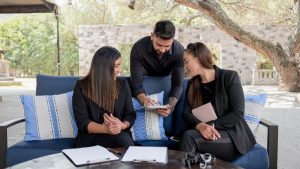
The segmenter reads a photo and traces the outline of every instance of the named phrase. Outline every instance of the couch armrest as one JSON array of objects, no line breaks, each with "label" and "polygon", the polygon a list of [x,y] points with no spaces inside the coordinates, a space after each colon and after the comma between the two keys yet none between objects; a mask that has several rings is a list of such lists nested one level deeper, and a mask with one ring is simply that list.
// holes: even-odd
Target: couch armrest
[{"label": "couch armrest", "polygon": [[263,119],[261,119],[260,124],[268,128],[267,145],[267,149],[269,157],[269,164],[270,164],[269,168],[272,169],[277,169],[278,155],[278,125],[275,124],[267,120]]},{"label": "couch armrest", "polygon": [[1,123],[0,126],[0,168],[5,168],[6,166],[6,158],[7,142],[7,129],[10,127],[25,121],[25,119],[23,118],[19,118],[15,119]]}]

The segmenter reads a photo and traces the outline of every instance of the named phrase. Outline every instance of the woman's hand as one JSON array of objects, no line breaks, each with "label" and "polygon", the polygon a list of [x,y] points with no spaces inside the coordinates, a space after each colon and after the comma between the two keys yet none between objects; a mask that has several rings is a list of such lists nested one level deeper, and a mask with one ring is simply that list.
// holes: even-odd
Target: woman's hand
[{"label": "woman's hand", "polygon": [[110,123],[114,122],[116,125],[121,126],[121,130],[123,130],[127,129],[130,125],[131,124],[127,121],[123,121],[125,122],[119,121],[121,120],[115,117],[111,114],[109,115],[106,113],[105,112],[103,116],[104,120],[104,124],[108,126],[110,125]]},{"label": "woman's hand", "polygon": [[108,128],[108,134],[110,134],[115,135],[120,133],[121,131],[121,125],[115,121],[111,121],[111,123],[107,126]]},{"label": "woman's hand", "polygon": [[106,113],[103,114],[104,123],[105,125],[109,125],[111,121],[111,120],[110,116]]},{"label": "woman's hand", "polygon": [[209,125],[205,123],[199,123],[196,127],[196,128],[201,134],[205,139],[212,140],[218,140],[216,139],[221,138],[220,133],[215,129],[213,125]]},{"label": "woman's hand", "polygon": [[115,117],[111,114],[109,115],[106,113],[105,112],[103,116],[104,120],[104,124],[107,126],[108,132],[108,134],[111,134],[115,135],[120,133],[122,129],[122,124],[123,124],[119,119]]}]

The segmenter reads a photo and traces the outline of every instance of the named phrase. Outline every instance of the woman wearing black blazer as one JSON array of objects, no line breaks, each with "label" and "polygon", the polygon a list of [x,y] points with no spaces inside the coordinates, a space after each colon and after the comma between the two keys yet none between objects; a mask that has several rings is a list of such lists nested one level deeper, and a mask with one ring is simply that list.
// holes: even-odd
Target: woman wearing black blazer
[{"label": "woman wearing black blazer", "polygon": [[[246,153],[250,149],[257,143],[250,129],[244,119],[244,107],[245,107],[243,90],[237,72],[230,70],[221,69],[213,65],[212,60],[212,55],[208,48],[201,42],[189,44],[185,52],[184,59],[187,72],[192,78],[189,80],[187,90],[185,108],[183,115],[185,121],[191,129],[185,132],[182,137],[180,145],[180,150],[189,152],[195,150],[202,153],[210,153],[214,155],[218,158],[227,161],[232,161],[242,154]],[[217,119],[205,123],[199,120],[192,114],[191,110],[209,102],[211,103],[217,115]]]},{"label": "woman wearing black blazer", "polygon": [[77,147],[83,147],[96,145],[100,145],[106,147],[126,147],[134,145],[131,135],[130,130],[129,130],[135,121],[136,115],[132,105],[132,98],[129,86],[126,80],[117,78],[121,71],[121,56],[118,50],[114,48],[106,46],[99,49],[95,54],[92,60],[90,70],[87,76],[80,80],[78,80],[75,86],[73,96],[73,109],[75,118],[78,128],[78,134],[76,138],[75,145]]}]

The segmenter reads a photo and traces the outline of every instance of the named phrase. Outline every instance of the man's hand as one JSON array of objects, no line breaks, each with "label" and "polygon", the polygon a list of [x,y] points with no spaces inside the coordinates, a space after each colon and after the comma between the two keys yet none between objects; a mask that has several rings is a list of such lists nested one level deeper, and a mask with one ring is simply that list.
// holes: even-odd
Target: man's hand
[{"label": "man's hand", "polygon": [[155,111],[161,115],[161,116],[166,117],[173,111],[173,107],[168,104],[167,103],[167,108],[165,109],[158,109]]},{"label": "man's hand", "polygon": [[151,99],[147,97],[145,93],[142,93],[138,95],[137,98],[143,106],[151,106],[155,104],[156,102],[156,101]]},{"label": "man's hand", "polygon": [[148,106],[152,106],[156,104],[156,101],[149,98],[146,98],[143,103],[144,108],[145,107]]},{"label": "man's hand", "polygon": [[220,138],[221,138],[221,136],[219,132],[215,129],[213,125],[211,125],[204,123],[199,123],[196,127],[196,128],[201,134],[205,139],[212,140],[216,140]]}]

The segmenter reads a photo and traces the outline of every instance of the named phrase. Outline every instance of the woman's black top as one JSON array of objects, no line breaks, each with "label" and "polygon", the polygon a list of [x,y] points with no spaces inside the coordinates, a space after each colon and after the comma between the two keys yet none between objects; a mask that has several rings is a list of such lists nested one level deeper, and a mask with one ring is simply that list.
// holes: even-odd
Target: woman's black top
[{"label": "woman's black top", "polygon": [[[214,82],[203,85],[202,89],[204,93],[204,101],[208,102],[209,100],[213,101],[214,108],[218,118],[215,120],[206,123],[211,124],[212,122],[217,130],[225,130],[230,136],[238,151],[242,154],[246,153],[249,150],[257,143],[252,132],[246,122],[244,118],[244,114],[245,104],[244,95],[241,83],[237,72],[230,70],[221,69],[216,66],[214,66],[216,73]],[[183,118],[187,125],[191,128],[195,129],[195,126],[201,122],[201,121],[192,114],[190,106],[187,100],[188,94],[191,86],[189,80],[188,84],[186,94]],[[210,94],[209,90],[211,90],[213,94]]]},{"label": "woman's black top", "polygon": [[[88,133],[87,127],[90,122],[95,122],[103,125],[104,120],[103,118],[104,110],[100,107],[94,102],[85,96],[83,92],[83,80],[78,80],[76,84],[74,89],[73,98],[72,102],[74,115],[78,129],[78,134],[76,138],[75,145],[77,147],[82,147],[91,146],[93,143],[93,137],[95,134]],[[136,116],[136,114],[133,108],[131,91],[128,84],[126,79],[117,78],[117,82],[119,87],[119,93],[118,97],[115,102],[113,115],[118,118],[122,121],[127,121],[130,123],[130,127],[125,131],[130,133],[130,128],[134,123]]]}]

